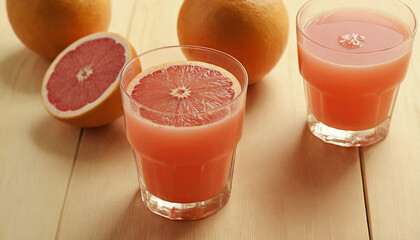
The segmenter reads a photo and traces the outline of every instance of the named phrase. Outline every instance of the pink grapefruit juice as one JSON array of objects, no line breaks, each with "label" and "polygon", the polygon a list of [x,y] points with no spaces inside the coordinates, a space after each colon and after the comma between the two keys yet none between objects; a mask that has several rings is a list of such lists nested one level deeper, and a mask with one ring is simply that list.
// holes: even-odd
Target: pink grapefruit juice
[{"label": "pink grapefruit juice", "polygon": [[127,137],[131,145],[135,150],[138,167],[143,168],[138,171],[143,173],[144,183],[149,192],[161,199],[172,202],[185,203],[204,201],[220,193],[225,186],[230,174],[236,147],[241,137],[244,108],[243,106],[234,113],[222,120],[205,126],[187,127],[176,127],[160,126],[140,119],[136,113],[125,112]]},{"label": "pink grapefruit juice", "polygon": [[368,11],[355,9],[347,9],[338,11],[327,12],[308,21],[302,28],[304,37],[298,39],[299,70],[305,81],[308,106],[315,117],[321,122],[330,127],[346,130],[363,130],[373,128],[386,120],[391,114],[399,86],[405,77],[411,51],[400,48],[391,49],[401,44],[411,35],[408,27],[397,19],[386,15]]},{"label": "pink grapefruit juice", "polygon": [[[141,180],[148,192],[162,200],[174,203],[192,203],[208,200],[226,190],[230,192],[230,180],[236,147],[241,137],[245,106],[245,94],[241,94],[241,87],[239,81],[234,78],[236,98],[219,108],[203,112],[195,112],[188,107],[181,115],[173,115],[173,113],[157,113],[131,103],[125,105],[124,112],[127,139],[135,152],[138,170]],[[150,94],[154,101],[151,106],[163,106],[170,110],[184,107],[183,98],[202,96],[202,92],[210,92],[207,85],[203,86],[199,83],[196,88],[182,80],[167,88],[167,78],[172,82],[184,73],[189,71],[194,72],[191,66],[183,64],[175,65],[162,70],[166,67],[159,68],[153,73],[146,73],[140,78],[138,86],[142,84],[146,92],[142,92],[141,98],[153,90],[146,84],[163,86],[162,95]],[[212,69],[214,66],[201,63],[195,66],[198,68],[210,66]],[[194,106],[201,103],[206,106],[215,102],[205,103],[200,99]],[[212,79],[218,79],[213,75],[204,74],[199,77],[205,76]],[[212,92],[207,100],[212,101],[216,98]],[[165,105],[175,103],[174,107],[167,108]],[[161,72],[165,72],[165,78],[159,78]],[[218,83],[217,80],[212,80],[211,87]],[[208,82],[205,77],[198,82]],[[134,97],[136,88],[130,94]],[[229,89],[226,94],[234,94]],[[189,103],[195,99],[185,100]],[[168,102],[161,101],[164,97]],[[221,77],[225,80],[230,77]],[[156,81],[165,82],[157,84]],[[216,90],[217,94],[222,90]],[[150,98],[146,97],[139,100]],[[229,73],[232,78],[235,77]]]}]

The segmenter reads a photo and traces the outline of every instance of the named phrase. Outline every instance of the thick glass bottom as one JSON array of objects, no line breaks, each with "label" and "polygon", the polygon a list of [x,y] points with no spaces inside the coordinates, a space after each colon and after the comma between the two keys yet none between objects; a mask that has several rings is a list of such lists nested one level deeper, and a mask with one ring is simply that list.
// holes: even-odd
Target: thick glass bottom
[{"label": "thick glass bottom", "polygon": [[350,147],[365,146],[373,144],[378,142],[382,140],[387,136],[390,124],[390,117],[377,126],[373,128],[364,130],[357,131],[343,130],[334,128],[326,125],[321,122],[309,111],[308,114],[308,126],[313,135],[314,135],[325,142],[339,146]]},{"label": "thick glass bottom", "polygon": [[228,201],[230,196],[230,184],[227,184],[225,188],[220,193],[213,197],[207,200],[198,202],[190,203],[175,203],[166,201],[159,198],[155,196],[149,192],[140,180],[140,186],[141,194],[143,202],[150,210],[156,214],[169,219],[174,220],[195,220],[207,217],[215,213],[221,209]]}]

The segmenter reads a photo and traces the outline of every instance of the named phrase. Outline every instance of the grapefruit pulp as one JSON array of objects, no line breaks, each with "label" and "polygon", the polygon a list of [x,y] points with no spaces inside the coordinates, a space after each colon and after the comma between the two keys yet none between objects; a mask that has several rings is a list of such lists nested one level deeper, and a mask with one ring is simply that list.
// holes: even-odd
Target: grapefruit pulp
[{"label": "grapefruit pulp", "polygon": [[177,127],[186,127],[199,126],[215,122],[225,117],[228,113],[226,109],[222,109],[239,95],[241,91],[241,86],[238,80],[228,71],[220,67],[210,64],[197,61],[183,61],[179,62],[170,63],[155,67],[141,73],[128,85],[127,92],[136,102],[140,104],[139,113],[142,117],[158,124]]},{"label": "grapefruit pulp", "polygon": [[108,124],[117,118],[122,115],[122,108],[118,77],[120,72],[124,65],[136,55],[135,51],[128,41],[123,37],[113,33],[95,33],[82,38],[73,43],[58,55],[56,59],[52,62],[45,75],[43,81],[41,94],[44,106],[51,115],[60,120],[79,127],[94,127]]}]

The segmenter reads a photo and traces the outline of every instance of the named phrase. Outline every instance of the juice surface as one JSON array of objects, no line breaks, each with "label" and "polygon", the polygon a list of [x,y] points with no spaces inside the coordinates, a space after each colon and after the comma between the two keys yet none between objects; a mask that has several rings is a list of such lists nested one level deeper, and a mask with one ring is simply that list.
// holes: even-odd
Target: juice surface
[{"label": "juice surface", "polygon": [[[304,27],[304,32],[314,41],[322,45],[334,50],[343,52],[354,53],[369,52],[387,49],[395,46],[403,42],[410,35],[407,27],[396,19],[386,15],[369,11],[350,9],[349,10],[341,11],[328,12],[309,21]],[[364,36],[363,45],[362,47],[344,47],[340,41],[337,41],[340,36],[347,34],[351,34],[355,33],[360,36]]]},{"label": "juice surface", "polygon": [[311,40],[304,38],[298,42],[298,51],[300,71],[305,81],[309,107],[317,119],[328,126],[345,130],[363,130],[375,127],[389,117],[392,110],[392,104],[397,94],[399,85],[405,76],[411,52],[398,48],[390,49],[404,42],[409,36],[409,29],[398,20],[382,14],[354,9],[344,11],[328,12],[311,20],[303,26],[303,31]]}]

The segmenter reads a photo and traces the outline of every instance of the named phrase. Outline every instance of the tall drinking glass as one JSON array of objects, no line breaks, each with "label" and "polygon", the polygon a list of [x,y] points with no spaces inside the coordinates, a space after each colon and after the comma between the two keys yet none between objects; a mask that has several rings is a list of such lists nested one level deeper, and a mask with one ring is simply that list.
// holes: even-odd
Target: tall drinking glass
[{"label": "tall drinking glass", "polygon": [[170,219],[181,220],[200,219],[215,213],[226,204],[230,196],[236,148],[241,137],[245,106],[248,76],[244,68],[236,59],[222,52],[208,48],[189,46],[172,46],[152,50],[139,55],[123,68],[120,79],[127,139],[132,147],[135,156],[142,199],[145,205],[154,213]]},{"label": "tall drinking glass", "polygon": [[401,83],[405,77],[408,67],[417,25],[414,13],[408,6],[397,0],[351,0],[313,0],[306,3],[299,11],[296,18],[299,69],[304,81],[305,90],[308,113],[308,126],[314,135],[326,142],[342,146],[360,146],[372,144],[385,138],[388,132],[393,110]]}]

